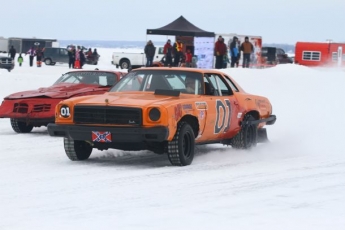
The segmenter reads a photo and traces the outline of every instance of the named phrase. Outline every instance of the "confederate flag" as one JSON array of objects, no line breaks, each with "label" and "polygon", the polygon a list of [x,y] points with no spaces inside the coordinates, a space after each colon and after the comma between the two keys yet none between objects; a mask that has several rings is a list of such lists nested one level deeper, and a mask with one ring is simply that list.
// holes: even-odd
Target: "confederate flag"
[{"label": "confederate flag", "polygon": [[92,138],[93,142],[112,142],[112,140],[111,133],[106,131],[104,132],[92,131]]}]

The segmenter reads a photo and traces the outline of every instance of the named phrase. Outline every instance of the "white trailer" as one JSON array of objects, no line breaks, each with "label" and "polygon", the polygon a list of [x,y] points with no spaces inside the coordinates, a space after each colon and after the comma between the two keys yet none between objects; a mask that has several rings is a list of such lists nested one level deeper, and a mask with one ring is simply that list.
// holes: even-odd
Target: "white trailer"
[{"label": "white trailer", "polygon": [[9,40],[7,38],[1,37],[0,38],[0,53],[7,53],[9,48],[8,45],[9,47]]}]

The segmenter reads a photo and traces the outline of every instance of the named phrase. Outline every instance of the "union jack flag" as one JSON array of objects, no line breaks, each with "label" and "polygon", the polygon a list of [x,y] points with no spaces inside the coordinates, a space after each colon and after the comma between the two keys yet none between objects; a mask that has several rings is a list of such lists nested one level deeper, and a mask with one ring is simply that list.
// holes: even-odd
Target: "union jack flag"
[{"label": "union jack flag", "polygon": [[103,132],[96,131],[92,131],[92,138],[93,142],[112,142],[112,138],[111,133],[107,131]]}]

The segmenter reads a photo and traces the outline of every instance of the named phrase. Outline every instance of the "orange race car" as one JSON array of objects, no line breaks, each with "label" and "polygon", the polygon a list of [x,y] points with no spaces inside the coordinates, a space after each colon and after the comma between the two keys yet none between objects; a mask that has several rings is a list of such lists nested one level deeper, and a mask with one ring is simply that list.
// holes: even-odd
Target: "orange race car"
[{"label": "orange race car", "polygon": [[220,71],[189,68],[152,68],[134,69],[108,92],[102,95],[85,96],[68,99],[57,104],[55,124],[48,124],[48,131],[51,136],[59,136],[64,137],[64,146],[67,156],[72,160],[87,160],[91,154],[93,148],[104,150],[111,148],[125,150],[150,150],[159,154],[166,153],[172,165],[183,166],[191,164],[194,156],[195,144],[223,143],[238,149],[247,149],[267,140],[267,134],[264,126],[275,124],[276,116],[272,114],[272,106],[267,98],[246,93],[234,80]]}]

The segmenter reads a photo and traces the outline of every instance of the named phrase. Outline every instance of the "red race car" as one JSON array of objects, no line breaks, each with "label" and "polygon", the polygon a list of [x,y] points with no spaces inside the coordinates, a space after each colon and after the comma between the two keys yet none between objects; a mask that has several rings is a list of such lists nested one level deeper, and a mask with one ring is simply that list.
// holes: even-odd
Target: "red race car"
[{"label": "red race car", "polygon": [[[15,93],[5,97],[0,107],[0,118],[10,118],[11,125],[14,131],[18,133],[28,133],[32,131],[33,127],[47,126],[48,123],[54,123],[55,119],[55,106],[61,101],[68,98],[79,96],[101,94],[106,92],[126,74],[125,72],[111,71],[104,71],[95,69],[97,70],[83,70],[67,72],[60,77],[52,86],[45,88],[40,88],[36,90],[27,91]],[[66,111],[67,114],[70,111]]]}]

